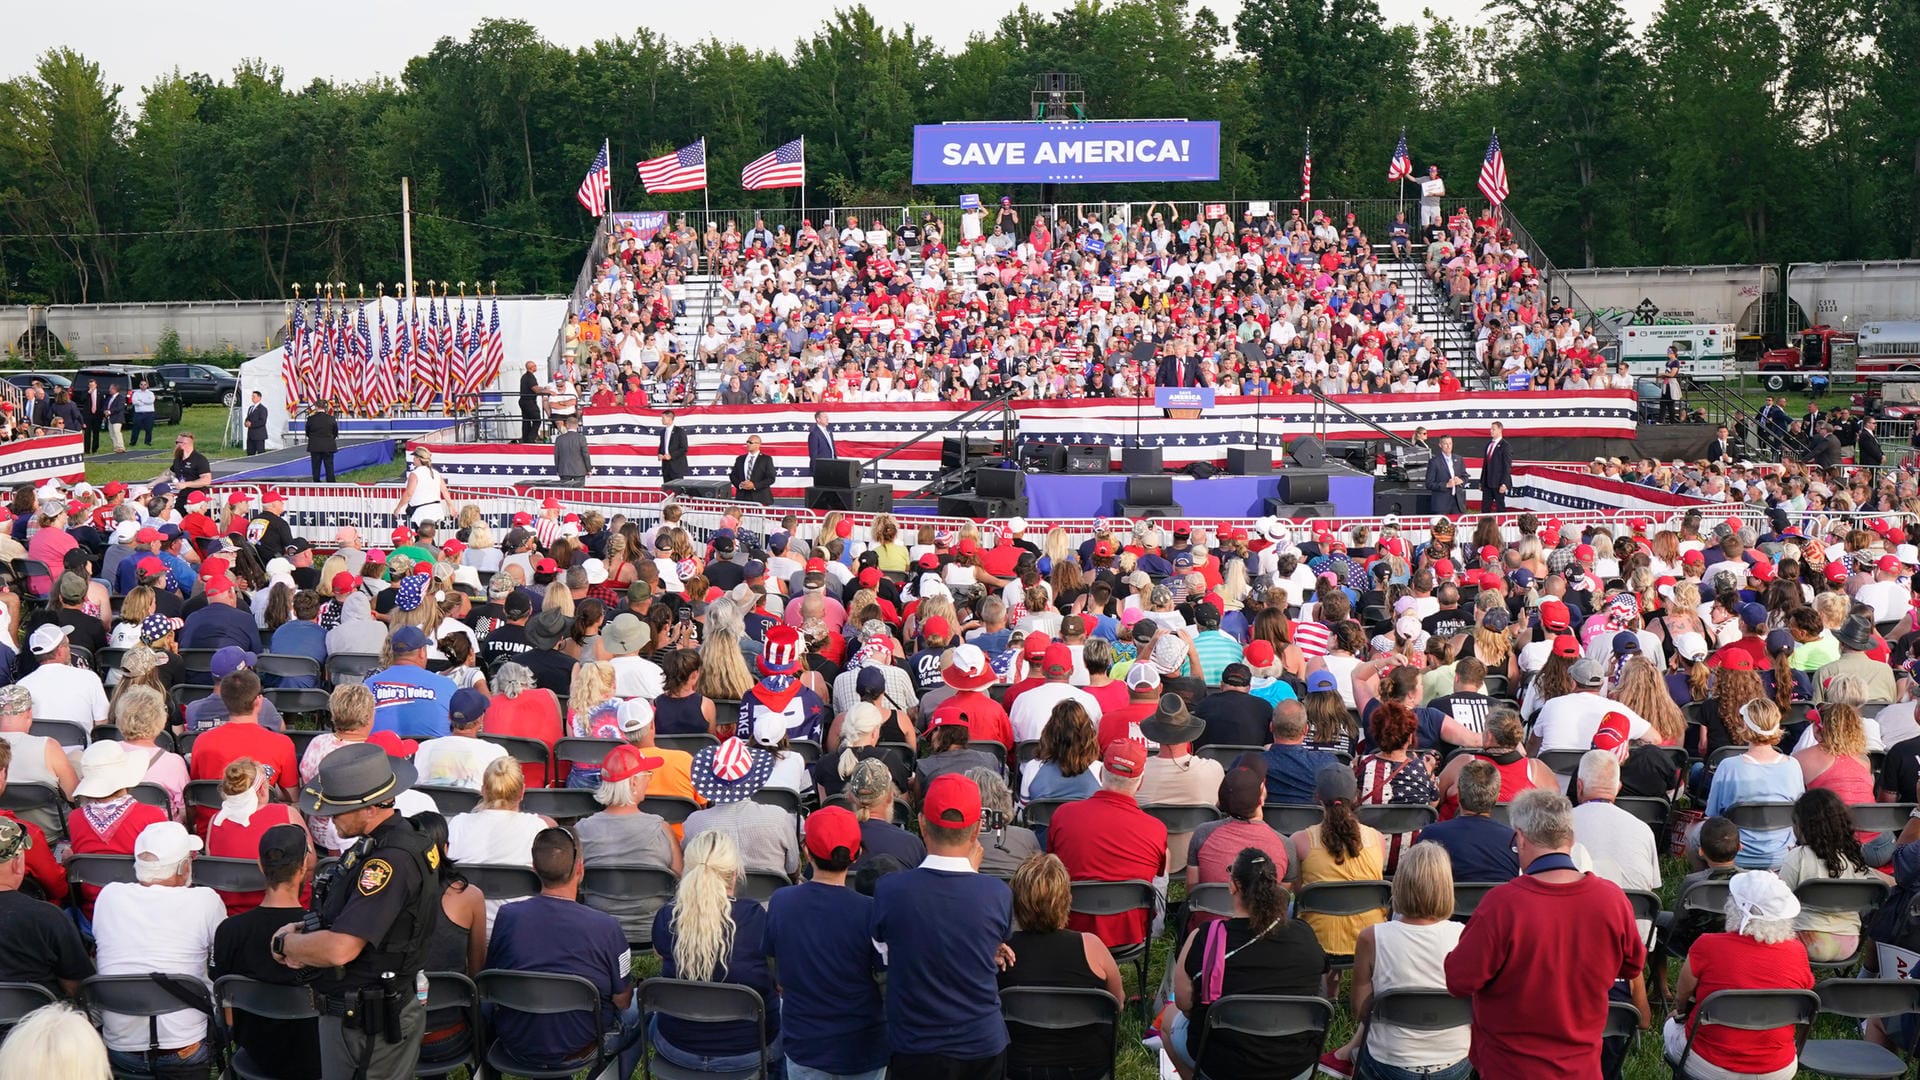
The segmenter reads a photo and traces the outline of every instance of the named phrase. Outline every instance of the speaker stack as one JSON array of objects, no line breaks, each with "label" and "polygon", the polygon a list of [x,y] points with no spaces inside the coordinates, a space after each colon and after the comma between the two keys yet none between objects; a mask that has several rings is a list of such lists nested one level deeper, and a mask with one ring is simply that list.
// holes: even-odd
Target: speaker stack
[{"label": "speaker stack", "polygon": [[1021,445],[1019,455],[1022,468],[1039,473],[1059,474],[1067,471],[1068,453],[1064,445],[1052,443],[1028,442]]},{"label": "speaker stack", "polygon": [[1145,519],[1183,516],[1184,511],[1173,499],[1173,477],[1163,475],[1129,475],[1127,479],[1126,498],[1118,504],[1118,515],[1129,518]]},{"label": "speaker stack", "polygon": [[1025,472],[1011,468],[984,468],[974,472],[974,484],[976,493],[981,497],[1010,499],[1024,499],[1027,476]]},{"label": "speaker stack", "polygon": [[814,484],[805,491],[805,507],[812,509],[876,513],[892,510],[894,489],[885,483],[863,483],[863,462],[857,459],[819,459],[813,463]]},{"label": "speaker stack", "polygon": [[1273,472],[1272,452],[1264,448],[1228,448],[1227,453],[1227,472],[1234,475],[1267,475]]},{"label": "speaker stack", "polygon": [[1024,497],[1014,497],[950,495],[940,497],[938,501],[938,513],[943,516],[979,519],[992,518],[1023,517],[1027,515],[1028,500]]},{"label": "speaker stack", "polygon": [[721,500],[732,500],[733,490],[731,485],[725,478],[693,478],[689,477],[665,483],[663,487],[670,493],[685,498],[707,498]]},{"label": "speaker stack", "polygon": [[1308,468],[1317,468],[1324,467],[1326,463],[1326,455],[1324,446],[1320,440],[1313,436],[1300,436],[1287,445],[1287,455],[1293,464]]},{"label": "speaker stack", "polygon": [[1130,447],[1122,449],[1122,463],[1123,471],[1129,474],[1157,474],[1164,471],[1163,460],[1163,453],[1160,448]]},{"label": "speaker stack", "polygon": [[975,462],[984,457],[998,455],[1004,456],[1007,452],[1006,444],[1001,440],[974,438],[966,439],[948,436],[942,438],[942,450],[941,465],[942,471],[950,471],[961,467],[963,444],[968,462]]},{"label": "speaker stack", "polygon": [[1312,503],[1293,503],[1284,498],[1268,498],[1264,500],[1266,514],[1272,516],[1290,520],[1304,520],[1323,517],[1331,517],[1335,515],[1334,505],[1328,502]]}]

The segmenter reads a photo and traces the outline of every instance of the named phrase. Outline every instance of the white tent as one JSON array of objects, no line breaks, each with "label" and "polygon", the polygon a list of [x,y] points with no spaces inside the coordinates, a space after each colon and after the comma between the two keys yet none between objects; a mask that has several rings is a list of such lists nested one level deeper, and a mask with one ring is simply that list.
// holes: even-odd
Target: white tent
[{"label": "white tent", "polygon": [[[529,359],[538,363],[541,381],[547,381],[547,362],[566,316],[568,301],[565,297],[502,297],[499,304],[505,361],[499,376],[487,392],[517,393],[519,375]],[[245,362],[240,369],[241,402],[249,402],[251,393],[258,390],[269,412],[267,444],[270,450],[286,447],[288,409],[282,372],[285,350],[279,347]],[[388,297],[376,302],[386,307],[390,325],[397,319],[399,300]],[[369,302],[368,317],[378,349],[377,309]],[[491,318],[491,298],[485,308]]]}]

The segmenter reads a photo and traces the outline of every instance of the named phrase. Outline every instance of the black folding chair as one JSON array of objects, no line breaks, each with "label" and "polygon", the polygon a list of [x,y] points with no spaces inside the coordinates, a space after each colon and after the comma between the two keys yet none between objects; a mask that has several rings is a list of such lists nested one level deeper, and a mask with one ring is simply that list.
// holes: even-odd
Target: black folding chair
[{"label": "black folding chair", "polygon": [[1150,1018],[1151,1003],[1147,999],[1146,979],[1151,957],[1151,926],[1153,917],[1161,903],[1161,895],[1151,882],[1139,880],[1119,881],[1073,881],[1070,886],[1070,911],[1075,914],[1095,916],[1113,916],[1137,912],[1145,912],[1147,927],[1140,941],[1112,946],[1109,950],[1117,963],[1132,963],[1136,972],[1136,994],[1141,999],[1143,1022]]},{"label": "black folding chair", "polygon": [[432,798],[437,811],[444,816],[449,817],[473,810],[480,802],[480,793],[473,789],[449,785],[416,784],[413,789]]},{"label": "black folding chair", "polygon": [[1727,808],[1725,816],[1740,829],[1755,831],[1771,831],[1788,829],[1793,826],[1794,803],[1789,802],[1738,803]]},{"label": "black folding chair", "polygon": [[793,789],[774,787],[763,787],[753,793],[751,798],[754,802],[779,808],[790,814],[798,816],[802,809],[801,793]]},{"label": "black folding chair", "polygon": [[[228,975],[217,980],[214,986],[214,997],[221,1008],[267,1020],[290,1021],[317,1019],[319,1015],[311,989],[306,986],[270,984],[239,975]],[[240,1080],[277,1080],[276,1074],[262,1069],[253,1059],[247,1048],[236,1041],[228,1063],[229,1070]]]},{"label": "black folding chair", "polygon": [[1870,803],[1850,805],[1848,809],[1857,830],[1879,832],[1901,832],[1919,804],[1909,803]]},{"label": "black folding chair", "polygon": [[[1822,1013],[1858,1020],[1891,1017],[1920,1011],[1920,981],[1896,978],[1843,978],[1824,980],[1815,987]],[[1861,1080],[1893,1079],[1907,1076],[1907,1064],[1898,1054],[1860,1038],[1810,1039],[1801,1046],[1799,1061],[1801,1069],[1825,1076]]]},{"label": "black folding chair", "polygon": [[222,780],[190,780],[183,791],[187,806],[216,810],[221,807],[223,800],[221,790]]},{"label": "black folding chair", "polygon": [[1700,1025],[1709,1024],[1750,1031],[1769,1030],[1789,1026],[1795,1027],[1794,1044],[1797,1053],[1806,1040],[1809,1029],[1821,1005],[1821,997],[1811,990],[1722,990],[1709,995],[1699,1003],[1687,1029],[1686,1042],[1678,1058],[1668,1057],[1676,1078],[1685,1078],[1687,1062]]},{"label": "black folding chair", "polygon": [[1144,812],[1164,824],[1170,835],[1191,833],[1202,825],[1219,819],[1220,815],[1216,806],[1202,804],[1155,804],[1140,807]]},{"label": "black folding chair", "polygon": [[[259,653],[255,671],[263,677],[288,678],[309,678],[319,681],[322,671],[320,662],[309,656],[293,654],[268,653]],[[315,690],[324,696],[326,692]]]},{"label": "black folding chair", "polygon": [[743,985],[660,978],[646,979],[638,988],[642,1025],[649,1025],[654,1016],[668,1016],[688,1023],[752,1022],[761,1033],[758,1049],[759,1061],[755,1067],[738,1071],[715,1072],[685,1069],[655,1055],[650,1039],[643,1062],[643,1077],[665,1080],[756,1080],[767,1075],[768,1057],[765,1004],[757,992]]},{"label": "black folding chair", "polygon": [[1263,755],[1265,748],[1260,746],[1229,744],[1213,744],[1195,750],[1196,755],[1202,758],[1219,762],[1225,768],[1231,769],[1244,754]]},{"label": "black folding chair", "polygon": [[202,977],[186,974],[138,973],[94,976],[82,981],[79,995],[94,1016],[106,1013],[147,1019],[149,1029],[149,1046],[145,1052],[156,1060],[169,1049],[160,1046],[158,1024],[159,1016],[184,1011],[198,1011],[208,1019],[207,1039],[213,1050],[213,1059],[218,1062],[225,1039],[225,1028],[214,1002],[211,986]]},{"label": "black folding chair", "polygon": [[1589,751],[1569,749],[1542,750],[1537,756],[1554,773],[1562,775],[1572,775],[1577,774],[1580,759]]},{"label": "black folding chair", "polygon": [[[1204,1061],[1207,1043],[1217,1032],[1229,1032],[1259,1039],[1275,1039],[1307,1034],[1315,1039],[1309,1059],[1316,1060],[1323,1054],[1328,1029],[1334,1017],[1334,1006],[1324,998],[1269,995],[1227,995],[1209,1005],[1202,1029],[1193,1035],[1192,1050],[1196,1062]],[[1195,1080],[1227,1080],[1208,1077],[1203,1069],[1196,1068]]]},{"label": "black folding chair", "polygon": [[523,793],[521,806],[522,812],[545,815],[557,822],[582,818],[597,812],[601,809],[593,790],[560,788],[528,788]]},{"label": "black folding chair", "polygon": [[494,1038],[484,1053],[485,1069],[497,1075],[509,1075],[538,1080],[568,1080],[585,1066],[587,1077],[597,1076],[611,1058],[603,1049],[605,1030],[601,995],[598,987],[588,979],[575,975],[490,969],[480,973],[475,981],[483,1008],[502,1009],[537,1015],[585,1013],[592,1017],[594,1033],[590,1052],[568,1063],[539,1064],[520,1059],[502,1039]]},{"label": "black folding chair", "polygon": [[629,945],[645,951],[652,948],[652,923],[655,913],[673,898],[679,880],[668,867],[596,864],[587,866],[579,890],[579,901],[615,917],[620,923]]},{"label": "black folding chair", "polygon": [[57,999],[51,991],[38,983],[24,982],[0,982],[0,1039],[16,1023],[35,1010],[43,1006],[56,1003]]},{"label": "black folding chair", "polygon": [[114,883],[136,883],[134,859],[131,855],[85,853],[70,854],[64,867],[70,886],[87,885],[99,887]]},{"label": "black folding chair", "polygon": [[1454,887],[1454,919],[1464,921],[1470,917],[1488,893],[1503,883],[1491,882],[1455,882]]},{"label": "black folding chair", "polygon": [[12,811],[22,819],[40,827],[51,844],[66,839],[66,820],[68,804],[58,787],[42,782],[17,781],[8,783],[0,794],[0,809]]},{"label": "black folding chair", "polygon": [[452,1054],[448,1041],[436,1044],[436,1048],[446,1053],[436,1053],[431,1061],[423,1057],[415,1066],[414,1075],[418,1078],[440,1078],[465,1069],[470,1078],[479,1076],[484,1053],[479,993],[472,979],[462,972],[427,972],[429,987],[426,1007],[429,1016],[446,1009],[461,1009],[465,1014],[465,1053]]},{"label": "black folding chair", "polygon": [[130,789],[129,793],[136,802],[165,809],[171,809],[171,795],[163,786],[152,782],[143,782]]},{"label": "black folding chair", "polygon": [[612,749],[622,745],[628,745],[624,740],[580,737],[564,737],[555,742],[553,756],[556,766],[563,761],[574,767],[598,769]]},{"label": "black folding chair", "polygon": [[693,800],[679,796],[649,795],[639,803],[639,810],[660,817],[669,824],[679,824],[700,807]]},{"label": "black folding chair", "polygon": [[334,685],[364,682],[367,676],[382,669],[381,657],[377,654],[349,653],[330,654],[325,665],[328,682]]},{"label": "black folding chair", "polygon": [[706,747],[717,745],[718,741],[713,735],[704,733],[691,733],[689,734],[656,734],[654,740],[656,747],[683,751],[691,755]]},{"label": "black folding chair", "polygon": [[1616,806],[1627,811],[1650,828],[1658,841],[1664,843],[1668,833],[1668,822],[1671,804],[1664,798],[1628,796],[1621,796],[1614,800]]},{"label": "black folding chair", "polygon": [[294,745],[294,757],[296,762],[302,761],[310,745],[319,737],[328,732],[317,729],[305,729],[288,727],[283,732]]},{"label": "black folding chair", "polygon": [[747,869],[742,872],[736,885],[738,895],[755,901],[764,907],[774,892],[793,883],[786,874],[772,871]]},{"label": "black folding chair", "polygon": [[1188,889],[1185,901],[1188,913],[1201,913],[1226,918],[1233,918],[1233,905],[1230,891],[1226,882],[1208,882],[1198,884]]},{"label": "black folding chair", "polygon": [[221,893],[263,893],[267,884],[256,860],[250,859],[196,855],[192,864],[193,884],[212,888]]},{"label": "black folding chair", "polygon": [[86,747],[93,738],[94,730],[92,726],[78,721],[59,719],[36,719],[30,723],[30,735],[54,739],[62,747]]},{"label": "black folding chair", "polygon": [[1024,1068],[1023,1043],[1015,1029],[1027,1028],[1054,1034],[1040,1037],[1050,1042],[1068,1037],[1057,1033],[1091,1030],[1100,1034],[1105,1051],[1102,1060],[1077,1063],[1081,1067],[1100,1067],[1106,1077],[1114,1074],[1117,1051],[1118,1026],[1121,1003],[1105,990],[1086,988],[1011,987],[1000,990],[1003,1018],[1014,1037],[1008,1051],[1009,1070]]},{"label": "black folding chair", "polygon": [[810,766],[818,761],[822,751],[821,745],[817,741],[800,739],[789,739],[789,749],[798,754]]},{"label": "black folding chair", "polygon": [[1049,822],[1054,812],[1061,806],[1077,800],[1061,799],[1040,799],[1027,802],[1022,812],[1023,821],[1030,827],[1045,827]]},{"label": "black folding chair", "polygon": [[527,867],[499,864],[460,863],[458,869],[467,880],[481,890],[488,900],[497,901],[523,899],[537,895],[541,888],[539,879],[533,870]]},{"label": "black folding chair", "polygon": [[[1811,912],[1868,915],[1879,909],[1891,891],[1885,879],[1874,878],[1835,879],[1816,878],[1801,882],[1793,891],[1803,910]],[[1814,969],[1840,970],[1850,968],[1859,961],[1864,944],[1864,936],[1849,956],[1837,961],[1810,961]]]},{"label": "black folding chair", "polygon": [[[1318,882],[1306,885],[1295,894],[1296,913],[1300,915],[1315,914],[1344,917],[1391,909],[1391,884],[1383,880],[1355,880]],[[1351,968],[1353,961],[1352,955],[1328,955],[1332,967],[1336,969]]]},{"label": "black folding chair", "polygon": [[1321,823],[1324,819],[1324,808],[1316,803],[1267,803],[1262,808],[1262,820],[1278,834],[1284,837]]},{"label": "black folding chair", "polygon": [[[316,688],[293,688],[271,687],[263,690],[263,695],[283,717],[324,714],[330,717],[331,697],[328,691]],[[298,658],[312,664],[311,658]]]},{"label": "black folding chair", "polygon": [[217,650],[209,649],[183,649],[179,650],[177,655],[184,673],[191,675],[204,676],[211,682],[211,660]]},{"label": "black folding chair", "polygon": [[1455,997],[1440,989],[1421,989],[1408,988],[1387,990],[1372,997],[1369,1021],[1395,1024],[1405,1028],[1421,1031],[1441,1031],[1468,1027],[1472,1021],[1472,1004],[1469,998]]},{"label": "black folding chair", "polygon": [[1033,760],[1038,755],[1039,745],[1039,740],[1026,740],[1015,743],[1014,751],[1014,759],[1017,766],[1023,766],[1029,761]]},{"label": "black folding chair", "polygon": [[1413,833],[1435,823],[1438,815],[1433,807],[1425,804],[1362,804],[1356,807],[1356,815],[1361,823],[1389,836]]}]

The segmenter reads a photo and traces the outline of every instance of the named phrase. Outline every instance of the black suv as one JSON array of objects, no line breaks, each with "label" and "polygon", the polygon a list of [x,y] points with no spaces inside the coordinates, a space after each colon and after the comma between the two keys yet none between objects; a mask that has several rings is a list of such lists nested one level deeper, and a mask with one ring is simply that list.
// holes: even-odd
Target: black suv
[{"label": "black suv", "polygon": [[239,381],[234,373],[207,364],[197,363],[161,364],[155,369],[168,383],[183,404],[216,403],[231,407],[237,397]]},{"label": "black suv", "polygon": [[154,391],[156,423],[177,424],[182,420],[183,404],[168,382],[155,368],[116,364],[107,364],[81,368],[71,378],[76,393],[82,393],[90,380],[97,380],[103,392],[115,387],[131,392],[143,377],[147,380],[148,388]]}]

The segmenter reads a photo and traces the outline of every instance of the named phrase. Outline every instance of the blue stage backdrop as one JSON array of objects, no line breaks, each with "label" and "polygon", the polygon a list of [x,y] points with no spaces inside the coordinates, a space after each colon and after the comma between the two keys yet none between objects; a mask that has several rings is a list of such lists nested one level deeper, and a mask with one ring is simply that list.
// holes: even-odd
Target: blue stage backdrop
[{"label": "blue stage backdrop", "polygon": [[913,185],[1058,182],[1099,183],[1158,181],[1210,181],[1219,179],[1219,122],[1212,121],[1162,120],[1126,120],[1071,123],[994,122],[923,125],[915,127]]}]

